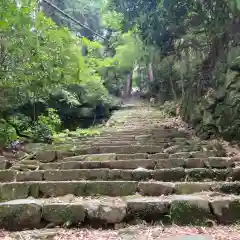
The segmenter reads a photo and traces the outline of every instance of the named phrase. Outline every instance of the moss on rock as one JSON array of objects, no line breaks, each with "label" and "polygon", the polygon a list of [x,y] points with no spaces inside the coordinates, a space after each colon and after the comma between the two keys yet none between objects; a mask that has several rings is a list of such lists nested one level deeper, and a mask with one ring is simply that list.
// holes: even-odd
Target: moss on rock
[{"label": "moss on rock", "polygon": [[171,204],[170,213],[170,217],[172,221],[176,224],[183,225],[189,225],[187,224],[196,225],[205,225],[209,220],[213,218],[212,214],[211,214],[208,201],[200,198],[195,198],[188,196],[184,199],[184,196],[182,196],[178,199],[174,200]]}]

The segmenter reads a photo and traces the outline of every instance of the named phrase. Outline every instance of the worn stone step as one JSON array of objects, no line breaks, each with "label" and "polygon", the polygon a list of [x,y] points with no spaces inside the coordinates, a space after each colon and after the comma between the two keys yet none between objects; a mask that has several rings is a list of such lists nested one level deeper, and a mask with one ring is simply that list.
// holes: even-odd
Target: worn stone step
[{"label": "worn stone step", "polygon": [[117,138],[112,137],[110,138],[106,137],[98,138],[99,139],[93,138],[84,139],[72,138],[70,142],[68,143],[74,142],[75,144],[80,143],[85,145],[88,144],[105,144],[103,143],[115,145],[117,144],[124,145],[137,143],[144,144],[149,144],[147,145],[153,144],[157,145],[158,144],[162,144],[167,143],[171,144],[176,143],[182,143],[184,142],[188,144],[191,144],[191,140],[190,140],[186,138],[171,138],[173,139],[161,138],[147,137],[141,136],[137,136],[133,139],[128,138],[122,137],[124,138],[115,137]]},{"label": "worn stone step", "polygon": [[169,129],[164,130],[154,129],[149,129],[147,130],[145,125],[145,127],[137,129],[134,129],[132,128],[128,130],[116,131],[103,131],[101,135],[104,136],[112,136],[116,137],[119,136],[123,136],[136,135],[134,136],[142,135],[151,134],[151,135],[160,137],[165,138],[181,137],[183,138],[189,136],[187,133],[175,130]]},{"label": "worn stone step", "polygon": [[63,196],[69,194],[77,196],[98,196],[102,195],[107,196],[121,196],[134,195],[138,192],[144,196],[156,196],[176,194],[188,194],[199,193],[205,191],[219,193],[240,195],[240,182],[161,182],[156,181],[148,182],[126,181],[31,181],[27,182],[16,182],[0,183],[0,197],[1,201],[32,197],[37,198],[45,197],[46,198]]},{"label": "worn stone step", "polygon": [[183,142],[192,141],[187,138],[178,138],[172,137],[174,138],[169,138],[164,136],[162,137],[147,134],[145,135],[135,135],[137,136],[132,135],[116,136],[99,136],[95,137],[77,138],[71,138],[75,141],[73,142],[86,143],[90,143],[94,142],[99,143],[99,142],[104,143],[104,142],[108,143],[112,142],[111,143],[123,141],[132,142],[140,142],[140,143],[148,141],[150,142],[159,143],[173,143],[181,141],[185,141]]},{"label": "worn stone step", "polygon": [[[78,142],[74,143],[79,145],[83,148],[95,148],[93,147],[98,148],[101,153],[105,153],[105,150],[104,149],[107,148],[109,147],[110,149],[114,147],[115,146],[121,146],[123,149],[128,147],[135,146],[147,146],[163,148],[166,146],[166,143],[161,143],[151,142],[145,142],[141,144],[141,143],[134,141],[136,142],[132,142],[120,141],[122,142],[117,142],[113,143],[109,142],[99,142],[81,143],[79,144]],[[106,150],[107,152],[110,150]],[[100,148],[105,148],[103,149]]]},{"label": "worn stone step", "polygon": [[[60,170],[44,170],[26,171],[24,172],[12,170],[0,170],[0,181],[3,182],[20,181],[18,182],[29,181],[61,181],[84,180],[117,180],[138,181],[151,179],[155,180],[168,182],[171,181],[205,181],[207,180],[224,181],[230,178],[234,181],[237,180],[235,176],[236,172],[231,170],[225,169],[216,169],[196,168],[190,169],[178,168],[164,169],[150,170],[138,168],[133,170],[134,169],[109,169],[104,168],[100,169],[82,169]],[[151,163],[151,159],[149,162]]]},{"label": "worn stone step", "polygon": [[75,151],[76,154],[81,155],[88,154],[107,153],[128,154],[141,153],[160,153],[163,151],[163,147],[162,146],[146,145],[133,145],[129,146],[127,145],[123,146],[117,145],[119,146],[110,146],[92,147],[82,148],[78,150]]},{"label": "worn stone step", "polygon": [[[98,146],[86,147],[81,146],[79,147],[73,146],[71,149],[69,145],[69,150],[41,150],[37,151],[36,154],[35,159],[39,161],[46,162],[52,162],[58,159],[62,159],[66,157],[71,156],[95,154],[106,154],[110,153],[119,154],[136,154],[145,153],[149,154],[162,153],[164,147],[162,146],[148,145],[124,145],[126,146],[117,145],[115,146],[102,146],[96,147]],[[62,148],[65,149],[67,148],[63,145]],[[62,147],[58,145],[58,149]]]},{"label": "worn stone step", "polygon": [[99,169],[103,168],[112,169],[135,169],[139,167],[145,168],[148,169],[154,169],[155,167],[155,161],[150,159],[143,159],[139,160],[118,160],[106,161],[108,160],[100,161],[68,161],[59,163],[54,163],[42,164],[40,165],[40,169],[46,170],[53,169],[94,169],[99,168]]},{"label": "worn stone step", "polygon": [[[80,155],[69,157],[64,158],[63,161],[100,161],[119,160],[126,160],[141,159],[145,159],[149,158],[149,154],[145,153],[141,153],[125,154],[107,153],[101,153],[103,154],[98,154]],[[170,155],[162,153],[161,157],[162,156],[167,157]]]},{"label": "worn stone step", "polygon": [[144,170],[146,169],[125,170],[121,169],[85,169],[63,170],[56,170],[34,171],[24,172],[12,171],[8,171],[10,176],[6,175],[4,180],[4,176],[1,176],[2,182],[14,181],[16,178],[16,181],[61,181],[84,180],[125,180],[130,181],[132,180],[137,181],[153,179],[154,180],[169,182],[170,181],[204,181],[208,180],[220,181],[224,181],[228,179],[233,176],[228,169],[206,169],[202,168],[196,169],[171,168],[173,169]]},{"label": "worn stone step", "polygon": [[162,153],[156,153],[152,154],[144,153],[122,154],[111,153],[91,154],[80,155],[65,157],[61,160],[68,161],[104,161],[117,160],[146,159],[152,159],[154,160],[170,158],[171,159],[186,159],[190,158],[192,159],[196,158],[199,159],[203,159],[209,157],[213,160],[210,161],[222,162],[220,163],[228,162],[229,167],[230,166],[235,162],[230,159],[231,158],[226,158],[222,157],[216,158],[212,152],[202,152],[199,151],[195,152],[178,152],[174,154]]},{"label": "worn stone step", "polygon": [[122,138],[123,137],[119,137],[115,136],[117,137],[108,136],[100,135],[101,136],[87,137],[80,137],[80,136],[77,138],[76,139],[88,141],[92,140],[94,140],[92,139],[101,141],[108,140],[106,141],[110,140],[108,141],[115,140],[135,140],[136,136],[134,135],[126,135],[126,136]]},{"label": "worn stone step", "polygon": [[4,157],[0,157],[0,170],[6,169],[10,168],[12,164],[9,162],[11,161],[9,161]]},{"label": "worn stone step", "polygon": [[0,227],[5,229],[16,230],[44,228],[50,225],[53,226],[72,227],[79,226],[85,223],[89,223],[93,226],[97,221],[99,227],[108,224],[118,224],[123,222],[132,223],[129,221],[142,219],[148,221],[161,221],[168,223],[174,223],[180,225],[209,225],[209,223],[214,222],[221,224],[233,224],[239,222],[240,218],[240,200],[239,196],[220,196],[190,195],[174,195],[166,197],[147,197],[133,196],[118,198],[108,198],[104,197],[94,198],[79,198],[69,195],[61,198],[39,199],[21,199],[0,203]]},{"label": "worn stone step", "polygon": [[[107,145],[136,145],[140,144],[151,145],[163,145],[167,143],[171,144],[175,143],[175,141],[171,141],[153,140],[133,140],[98,140],[92,139],[94,140],[82,141],[74,141],[74,144],[90,145],[104,146],[104,144]],[[69,143],[71,143],[70,140]]]},{"label": "worn stone step", "polygon": [[10,200],[24,198],[32,197],[36,198],[43,197],[56,197],[63,196],[68,194],[72,194],[76,196],[97,196],[101,195],[112,196],[121,196],[132,195],[137,192],[137,188],[138,182],[134,181],[59,181],[61,182],[53,181],[31,181],[27,182],[16,182],[0,183],[0,200]]},{"label": "worn stone step", "polygon": [[[175,159],[167,159],[169,158],[161,159],[156,159],[152,156],[146,156],[150,159],[141,159],[119,160],[112,158],[114,160],[111,160],[111,156],[109,156],[110,161],[106,158],[102,159],[95,157],[96,160],[92,160],[85,158],[88,160],[81,160],[84,158],[73,157],[69,159],[62,162],[41,164],[39,168],[43,170],[56,169],[94,169],[98,168],[117,169],[136,169],[140,167],[147,169],[168,169],[181,167],[184,168],[216,168],[220,169],[231,168],[235,166],[235,163],[227,160],[223,161],[219,157],[219,161],[215,160],[213,162],[212,158],[197,158]],[[236,171],[234,168],[234,173],[232,177],[235,179],[240,180],[237,173],[239,172],[237,167]],[[36,164],[35,167],[36,170]]]},{"label": "worn stone step", "polygon": [[116,133],[112,133],[107,135],[103,135],[104,137],[117,138],[125,139],[129,137],[130,136],[138,136],[142,134],[146,135],[151,134],[153,138],[166,139],[178,138],[182,138],[189,139],[190,137],[190,136],[182,134],[183,133],[168,133],[146,132],[147,131],[132,132],[128,131],[130,132],[120,133],[122,132]]}]

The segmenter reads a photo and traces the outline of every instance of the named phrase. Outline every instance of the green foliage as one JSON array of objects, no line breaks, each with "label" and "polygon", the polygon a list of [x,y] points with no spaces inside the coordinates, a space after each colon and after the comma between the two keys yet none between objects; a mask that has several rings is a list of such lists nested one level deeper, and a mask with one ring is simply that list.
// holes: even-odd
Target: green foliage
[{"label": "green foliage", "polygon": [[121,24],[123,20],[123,16],[122,14],[115,11],[110,11],[106,10],[106,12],[103,12],[102,17],[103,25],[107,27],[112,29],[113,30],[118,31],[116,30],[121,30]]},{"label": "green foliage", "polygon": [[[1,35],[0,44],[0,118],[4,117],[10,121],[18,130],[32,136],[36,141],[37,135],[50,136],[64,126],[68,118],[72,118],[77,122],[79,118],[84,117],[90,117],[94,118],[96,115],[96,109],[99,105],[103,106],[105,112],[108,112],[111,105],[111,101],[109,97],[108,92],[104,85],[103,74],[105,68],[113,66],[113,58],[103,58],[104,47],[99,42],[90,40],[86,38],[78,38],[63,25],[68,26],[72,30],[77,30],[78,26],[74,25],[55,12],[52,16],[56,23],[42,12],[37,12],[36,7],[36,0],[22,1],[18,6],[14,0],[1,0],[0,18],[5,20],[0,22]],[[71,13],[75,12],[73,17],[78,16],[81,20],[90,14],[93,18],[89,23],[94,23],[94,17],[95,13],[100,14],[101,10],[101,4],[90,1],[81,0],[73,2],[68,1],[64,2],[59,1],[59,6],[65,7],[66,12]],[[44,10],[47,14],[51,13],[53,9],[48,8],[44,5]],[[87,55],[83,56],[82,51],[83,46],[87,48]],[[58,110],[59,118],[56,113],[54,109]],[[43,114],[47,108],[48,114]],[[78,11],[73,10],[76,7]]]},{"label": "green foliage", "polygon": [[167,115],[172,116],[176,116],[176,102],[172,101],[166,101],[162,106],[161,108]]},{"label": "green foliage", "polygon": [[5,145],[10,143],[14,140],[17,140],[17,135],[15,129],[5,121],[3,120],[1,120],[0,123],[0,145],[1,147],[5,146]]},{"label": "green foliage", "polygon": [[[97,0],[99,1],[91,0],[77,0],[73,1],[69,0],[53,0],[51,2],[64,11],[73,17],[80,22],[83,23],[98,33],[101,29],[101,10],[105,0]],[[79,35],[84,36],[92,41],[94,39],[94,35],[88,30],[79,26],[79,25],[73,22],[56,11],[47,4],[42,4],[44,12],[54,20],[58,25],[63,26],[67,26],[70,30],[79,34]]]},{"label": "green foliage", "polygon": [[100,126],[89,127],[91,128],[85,129],[77,128],[76,131],[70,131],[67,129],[66,128],[63,132],[57,133],[55,133],[52,137],[53,143],[55,144],[66,143],[67,141],[74,142],[74,138],[91,137],[95,136],[99,136],[101,133],[102,129],[102,125],[98,125]]},{"label": "green foliage", "polygon": [[52,135],[60,130],[61,122],[61,121],[58,114],[56,110],[48,107],[46,115],[40,115],[38,119],[38,123],[47,127],[50,131]]},{"label": "green foliage", "polygon": [[43,12],[37,12],[36,0],[23,0],[17,5],[15,0],[1,0],[0,17],[0,35],[0,119],[5,119],[3,126],[3,142],[7,142],[19,135],[19,131],[31,136],[35,139],[55,136],[61,127],[73,130],[77,127],[82,128],[80,121],[88,121],[88,126],[95,122],[96,118],[109,116],[110,108],[119,106],[109,95],[121,96],[126,84],[126,80],[132,76],[135,87],[139,86],[146,96],[154,96],[160,102],[165,103],[163,107],[168,114],[175,112],[174,102],[181,100],[181,114],[185,120],[193,121],[195,114],[199,119],[193,122],[205,122],[202,116],[208,112],[206,119],[212,119],[211,113],[216,112],[221,116],[216,124],[221,125],[221,131],[226,132],[222,124],[223,112],[219,113],[219,107],[211,107],[211,111],[198,109],[210,88],[223,92],[220,97],[214,100],[215,104],[230,105],[237,111],[231,111],[228,124],[238,126],[238,113],[239,106],[238,99],[239,59],[238,52],[233,49],[239,44],[239,22],[240,4],[239,0],[223,0],[205,1],[183,0],[164,1],[152,0],[148,1],[120,0],[100,0],[52,1],[57,6],[107,39],[102,41],[90,31],[74,23],[47,5],[43,4]]},{"label": "green foliage", "polygon": [[141,41],[138,37],[139,36],[135,35],[131,32],[127,32],[121,36],[119,40],[116,44],[116,54],[114,57],[115,61],[118,62],[118,67],[123,70],[133,69],[133,67],[137,62],[141,58],[144,56],[144,47]]},{"label": "green foliage", "polygon": [[95,127],[91,127],[87,129],[79,129],[79,127],[76,131],[76,133],[80,136],[96,136],[100,135],[101,131],[101,126],[93,126]]}]

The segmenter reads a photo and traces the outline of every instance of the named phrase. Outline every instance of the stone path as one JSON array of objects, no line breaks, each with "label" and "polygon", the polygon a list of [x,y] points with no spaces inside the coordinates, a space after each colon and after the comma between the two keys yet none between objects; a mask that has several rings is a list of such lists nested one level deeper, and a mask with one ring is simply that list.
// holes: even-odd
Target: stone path
[{"label": "stone path", "polygon": [[123,227],[126,223],[135,224],[139,221],[162,223],[172,223],[180,225],[192,224],[197,225],[232,224],[240,221],[240,168],[236,167],[234,159],[219,156],[218,152],[212,150],[205,144],[198,142],[182,127],[167,126],[163,113],[151,107],[140,104],[134,107],[130,105],[115,113],[101,135],[96,137],[79,138],[75,137],[74,148],[71,143],[57,146],[55,149],[39,151],[32,155],[32,159],[24,159],[11,166],[7,160],[2,159],[0,174],[0,224],[1,228],[18,230],[61,226],[62,227],[71,227],[89,224],[94,227],[106,226],[115,227]]}]

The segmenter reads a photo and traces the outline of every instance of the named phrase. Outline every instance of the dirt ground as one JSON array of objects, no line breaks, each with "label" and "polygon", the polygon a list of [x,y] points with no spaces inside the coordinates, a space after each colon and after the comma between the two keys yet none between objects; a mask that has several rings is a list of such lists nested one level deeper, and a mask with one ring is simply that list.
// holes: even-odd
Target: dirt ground
[{"label": "dirt ground", "polygon": [[240,225],[230,226],[216,226],[211,228],[197,227],[181,227],[173,225],[169,227],[139,225],[124,228],[116,230],[98,230],[83,228],[85,229],[80,229],[66,230],[57,228],[53,229],[38,230],[18,232],[12,233],[2,231],[0,235],[0,240],[69,240],[136,240],[203,240],[240,240]]}]

